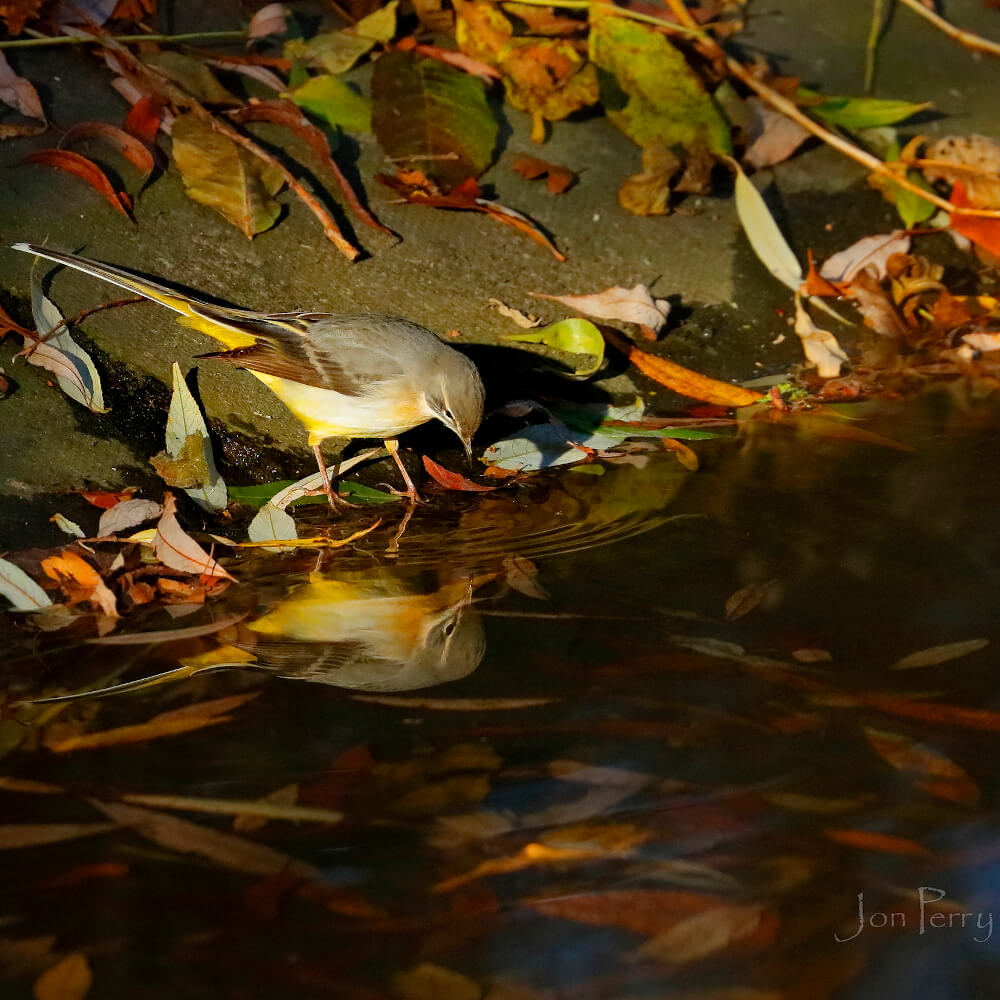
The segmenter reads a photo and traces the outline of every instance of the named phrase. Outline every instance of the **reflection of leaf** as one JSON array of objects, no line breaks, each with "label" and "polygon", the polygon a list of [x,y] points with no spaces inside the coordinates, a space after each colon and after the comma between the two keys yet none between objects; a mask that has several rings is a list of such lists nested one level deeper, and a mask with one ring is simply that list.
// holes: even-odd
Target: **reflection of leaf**
[{"label": "reflection of leaf", "polygon": [[91,836],[107,832],[117,828],[117,823],[52,823],[50,824],[18,824],[0,825],[0,850],[34,846]]},{"label": "reflection of leaf", "polygon": [[[187,494],[203,509],[214,511],[224,509],[227,503],[227,492],[226,485],[216,466],[207,428],[202,414],[183,377],[179,365],[175,362],[172,369],[173,388],[166,429],[166,451],[170,457],[176,459],[184,452],[193,449],[197,460],[194,470],[194,484],[184,487]],[[168,485],[181,485],[169,481]]]},{"label": "reflection of leaf", "polygon": [[497,136],[497,122],[486,101],[484,85],[481,80],[434,60],[418,58],[406,53],[390,52],[377,61],[372,79],[373,109],[373,128],[381,146],[388,156],[422,167],[427,175],[447,186],[456,185],[467,178],[477,176],[490,164]]},{"label": "reflection of leaf", "polygon": [[96,163],[86,157],[68,150],[60,149],[41,149],[29,154],[23,159],[22,163],[45,165],[73,175],[84,181],[105,198],[110,205],[127,218],[132,219],[132,204],[129,195],[125,192],[116,191],[107,176]]},{"label": "reflection of leaf", "polygon": [[505,339],[520,342],[543,344],[568,353],[589,355],[591,360],[579,365],[574,373],[578,376],[584,377],[594,374],[602,365],[604,354],[604,339],[595,325],[587,320],[575,318],[561,321],[549,326],[519,333],[507,335]]},{"label": "reflection of leaf", "polygon": [[286,95],[299,106],[324,119],[328,124],[342,128],[345,132],[366,132],[372,129],[372,102],[338,77],[330,74],[323,74],[311,78],[302,85]]},{"label": "reflection of leaf", "polygon": [[720,906],[690,917],[651,939],[640,948],[639,952],[643,957],[652,958],[678,965],[700,960],[725,949],[754,934],[759,928],[766,913],[765,909],[759,905],[728,904]]},{"label": "reflection of leaf", "polygon": [[657,142],[665,146],[681,145],[689,149],[706,146],[714,153],[722,154],[730,152],[729,126],[711,100],[700,79],[690,68],[681,52],[662,34],[653,28],[614,14],[598,14],[597,8],[592,8],[589,41],[590,58],[605,73],[601,78],[601,96],[608,118],[632,140],[643,147]]},{"label": "reflection of leaf", "polygon": [[10,602],[15,610],[36,610],[51,606],[52,602],[41,587],[16,565],[0,557],[0,594]]},{"label": "reflection of leaf", "polygon": [[236,145],[231,139],[214,130],[195,115],[190,113],[178,116],[172,131],[174,161],[181,173],[186,192],[191,199],[214,209],[250,237],[269,228],[276,222],[282,207],[273,197],[282,186],[283,180],[279,173]]},{"label": "reflection of leaf", "polygon": [[484,990],[473,980],[462,974],[435,964],[425,962],[408,971],[396,974],[392,981],[392,992],[402,1000],[481,1000]]}]

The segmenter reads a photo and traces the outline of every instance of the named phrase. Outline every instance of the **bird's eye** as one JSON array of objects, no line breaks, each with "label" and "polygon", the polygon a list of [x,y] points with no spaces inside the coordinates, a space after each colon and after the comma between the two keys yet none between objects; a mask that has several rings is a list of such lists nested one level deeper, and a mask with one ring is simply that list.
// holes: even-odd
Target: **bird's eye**
[{"label": "bird's eye", "polygon": [[450,621],[445,627],[443,631],[446,637],[452,635],[455,629],[456,625],[455,621]]},{"label": "bird's eye", "polygon": [[454,421],[454,417],[451,411],[445,408],[444,415],[447,419]]}]

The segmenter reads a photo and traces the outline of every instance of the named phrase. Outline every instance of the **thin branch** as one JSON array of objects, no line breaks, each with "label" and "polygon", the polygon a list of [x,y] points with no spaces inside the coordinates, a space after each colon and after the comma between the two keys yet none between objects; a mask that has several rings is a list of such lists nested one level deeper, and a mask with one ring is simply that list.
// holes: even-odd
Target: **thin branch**
[{"label": "thin branch", "polygon": [[[246,39],[247,34],[246,30],[223,30],[225,31],[195,32],[174,35],[164,34],[135,34],[106,36],[114,41],[127,44],[145,42],[174,43],[209,40]],[[102,38],[71,35],[39,36],[32,38],[0,41],[0,49],[33,48],[68,45],[91,44],[102,44]]]},{"label": "thin branch", "polygon": [[902,0],[900,1],[958,43],[971,50],[1000,56],[1000,43],[991,40],[956,27],[934,11],[924,6],[917,0]]}]

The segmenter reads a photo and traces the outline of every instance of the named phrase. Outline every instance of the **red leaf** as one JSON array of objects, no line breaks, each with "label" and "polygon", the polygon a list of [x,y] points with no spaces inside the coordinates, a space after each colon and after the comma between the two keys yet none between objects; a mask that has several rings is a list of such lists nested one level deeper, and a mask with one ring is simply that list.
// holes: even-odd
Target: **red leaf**
[{"label": "red leaf", "polygon": [[[955,212],[951,213],[951,228],[994,255],[1000,256],[1000,219],[980,217]],[[951,202],[959,207],[972,207],[967,195],[964,184],[960,181],[955,181],[951,194]]]},{"label": "red leaf", "polygon": [[60,141],[60,147],[63,148],[78,141],[94,138],[104,138],[113,143],[126,159],[146,176],[153,170],[154,164],[153,156],[147,146],[132,134],[110,123],[98,121],[89,121],[75,124],[66,131]]},{"label": "red leaf", "polygon": [[446,489],[455,491],[478,492],[491,492],[501,487],[483,485],[472,482],[455,472],[449,470],[435,462],[427,456],[423,456],[423,463],[426,471],[437,483]]},{"label": "red leaf", "polygon": [[120,492],[78,490],[74,491],[80,495],[89,503],[96,507],[106,510],[123,501],[131,499],[136,487],[132,487]]},{"label": "red leaf", "polygon": [[547,188],[550,194],[555,195],[565,192],[577,181],[578,175],[569,168],[530,156],[518,156],[511,165],[512,169],[529,180],[536,179],[543,176],[547,176]]},{"label": "red leaf", "polygon": [[131,200],[127,192],[116,192],[107,176],[93,161],[79,154],[67,150],[57,149],[42,149],[29,154],[20,162],[45,165],[68,173],[83,180],[99,193],[118,211],[133,221]]},{"label": "red leaf", "polygon": [[124,127],[127,132],[150,145],[154,143],[162,121],[164,104],[156,98],[145,96],[139,99],[130,110],[125,118]]}]

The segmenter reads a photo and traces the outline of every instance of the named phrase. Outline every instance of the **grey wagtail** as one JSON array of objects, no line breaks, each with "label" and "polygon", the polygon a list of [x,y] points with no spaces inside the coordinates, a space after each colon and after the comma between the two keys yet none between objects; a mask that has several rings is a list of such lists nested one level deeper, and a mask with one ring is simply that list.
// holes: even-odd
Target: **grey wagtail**
[{"label": "grey wagtail", "polygon": [[167,288],[127,270],[75,255],[19,242],[12,247],[76,269],[142,295],[181,314],[178,322],[220,341],[228,350],[199,356],[246,368],[276,394],[305,427],[332,507],[334,499],[320,445],[328,437],[383,439],[401,472],[410,501],[418,500],[416,489],[398,455],[398,435],[435,418],[458,435],[471,461],[471,440],[482,419],[485,391],[475,364],[424,327],[393,316],[312,312],[265,313],[219,306]]}]

